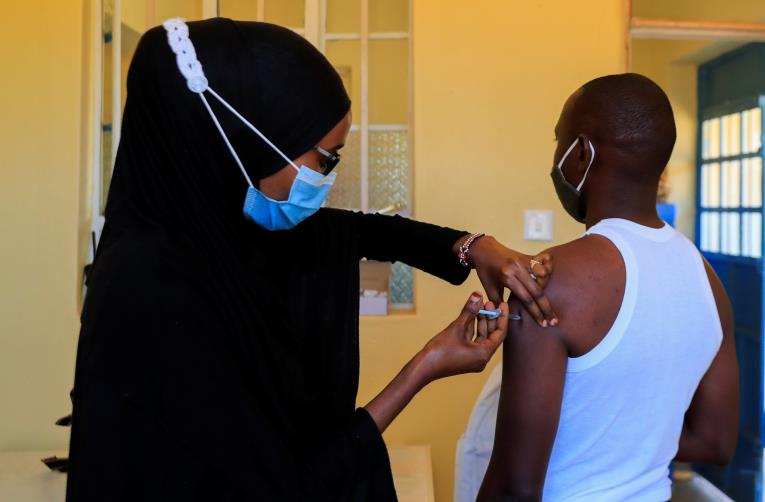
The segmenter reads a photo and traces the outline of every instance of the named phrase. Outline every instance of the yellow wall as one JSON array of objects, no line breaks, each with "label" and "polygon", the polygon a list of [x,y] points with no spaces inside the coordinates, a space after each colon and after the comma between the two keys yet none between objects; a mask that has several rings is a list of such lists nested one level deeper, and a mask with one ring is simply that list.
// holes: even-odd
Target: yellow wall
[{"label": "yellow wall", "polygon": [[633,0],[633,14],[637,17],[704,20],[725,21],[755,22],[765,20],[765,4],[760,0],[670,0]]},{"label": "yellow wall", "polygon": [[[564,100],[580,85],[595,76],[624,71],[623,5],[615,0],[585,0],[577,2],[503,0],[468,2],[457,0],[414,0],[413,17],[414,43],[414,210],[419,219],[492,234],[509,245],[531,253],[544,246],[522,240],[523,209],[551,209],[555,211],[555,237],[558,242],[574,238],[583,230],[560,209],[549,178],[554,147],[553,128]],[[418,272],[416,279],[417,314],[362,320],[362,373],[359,405],[370,399],[431,336],[454,318],[471,290],[480,287],[475,279],[456,289]],[[436,494],[439,501],[452,500],[454,448],[487,373],[436,382],[422,392],[385,434],[389,444],[430,444],[432,448]]]},{"label": "yellow wall", "polygon": [[692,240],[695,234],[695,172],[697,121],[697,72],[698,64],[685,59],[710,44],[709,42],[668,40],[635,40],[633,44],[632,61],[632,70],[645,75],[652,79],[663,88],[668,95],[672,104],[677,128],[677,141],[666,171],[671,187],[669,201],[677,205],[677,228]]},{"label": "yellow wall", "polygon": [[0,395],[3,405],[0,414],[0,449],[46,448],[63,447],[68,440],[68,431],[54,426],[53,421],[71,410],[68,394],[72,384],[78,321],[79,261],[81,228],[79,221],[87,212],[80,200],[81,191],[87,186],[80,173],[83,152],[87,149],[81,143],[83,104],[82,74],[84,9],[82,1],[41,0],[33,2],[8,2],[4,4],[3,28],[0,32],[0,60],[3,66],[3,90],[0,94],[0,136],[2,143],[0,150],[0,231],[2,235],[0,250]]},{"label": "yellow wall", "polygon": [[[736,44],[707,41],[660,40],[639,40],[632,41],[632,70],[652,78],[667,92],[674,110],[678,133],[677,143],[667,168],[668,179],[672,187],[669,201],[675,203],[678,209],[677,228],[691,239],[695,236],[695,202],[697,123],[697,73],[698,65],[728,50],[735,48]],[[634,0],[634,15],[640,17],[754,22],[765,20],[765,4],[760,0],[708,0],[701,2],[694,0]]]},{"label": "yellow wall", "polygon": [[[583,0],[579,2],[500,0],[414,0],[414,211],[420,219],[493,234],[509,245],[532,253],[544,246],[522,241],[523,209],[554,209],[556,242],[571,239],[582,231],[560,209],[549,179],[553,148],[553,127],[564,99],[590,77],[623,71],[623,4],[615,0]],[[10,20],[0,36],[3,66],[15,69],[1,96],[2,104],[2,226],[7,244],[0,250],[3,284],[0,330],[4,344],[0,353],[0,388],[4,403],[0,421],[0,449],[65,447],[68,434],[51,426],[52,420],[70,409],[67,392],[71,388],[77,330],[78,276],[83,246],[77,236],[87,235],[88,193],[87,165],[87,107],[81,107],[90,75],[82,76],[85,1],[45,2],[12,2]],[[362,320],[362,374],[359,404],[370,399],[431,336],[452,319],[471,290],[479,287],[476,281],[455,289],[422,274],[416,276],[417,314]],[[437,498],[451,500],[455,442],[464,428],[471,407],[484,380],[486,373],[436,382],[419,395],[385,436],[391,444],[428,444],[432,445]]]},{"label": "yellow wall", "polygon": [[[265,2],[264,10],[265,20],[267,22],[289,27],[294,28],[303,26],[305,18],[304,11],[304,0],[219,0],[219,11],[222,16],[234,19],[251,20],[257,20],[258,2]],[[333,3],[337,3],[337,0],[333,0]]]}]

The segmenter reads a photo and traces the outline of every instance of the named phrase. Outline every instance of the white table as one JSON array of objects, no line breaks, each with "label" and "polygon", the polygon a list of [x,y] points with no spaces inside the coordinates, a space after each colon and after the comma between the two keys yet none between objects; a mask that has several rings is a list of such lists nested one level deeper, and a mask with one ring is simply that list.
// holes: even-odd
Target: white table
[{"label": "white table", "polygon": [[389,454],[398,498],[400,502],[434,502],[434,495],[430,446],[424,445],[414,446],[388,446]]},{"label": "white table", "polygon": [[59,451],[19,451],[15,452],[0,452],[0,502],[63,502],[65,498],[66,474],[51,470],[41,462],[42,458],[54,456],[65,457],[67,452]]}]

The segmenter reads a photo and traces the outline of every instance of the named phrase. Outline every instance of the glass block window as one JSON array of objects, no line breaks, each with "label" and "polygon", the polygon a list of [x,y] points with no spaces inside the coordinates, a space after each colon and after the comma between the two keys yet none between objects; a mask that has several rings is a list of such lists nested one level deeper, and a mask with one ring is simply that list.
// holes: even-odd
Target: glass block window
[{"label": "glass block window", "polygon": [[[394,214],[411,215],[410,62],[409,0],[327,0],[319,3],[324,15],[320,21],[318,45],[337,69],[352,99],[352,153],[344,149],[342,161],[337,170],[341,190],[331,195],[327,204],[339,208]],[[389,299],[393,308],[410,308],[413,304],[413,274],[411,268],[401,263],[395,263],[391,268]]]},{"label": "glass block window", "polygon": [[762,149],[763,118],[761,108],[756,107],[703,120],[701,127],[701,159],[699,173],[700,206],[699,219],[699,241],[701,250],[705,252],[759,259],[762,257],[762,200],[763,196]]},{"label": "glass block window", "polygon": [[[320,3],[321,18],[319,24],[317,44],[324,52],[340,74],[353,102],[351,138],[343,153],[343,159],[338,168],[337,193],[332,193],[328,201],[328,205],[347,209],[406,215],[411,215],[410,83],[409,0],[327,0]],[[391,268],[389,296],[393,307],[411,308],[413,301],[413,274],[411,268],[397,262]]]},{"label": "glass block window", "polygon": [[327,200],[327,205],[332,207],[347,208],[361,208],[361,196],[360,141],[360,134],[358,129],[350,132],[344,147],[341,152],[342,156],[341,164],[337,167],[340,173],[339,167],[342,166],[342,175],[338,175]]},{"label": "glass block window", "polygon": [[409,159],[409,137],[408,130],[402,126],[395,126],[391,128],[371,128],[370,133],[369,166],[368,176],[369,194],[368,206],[370,211],[395,212],[404,212],[408,206],[410,194]]},{"label": "glass block window", "polygon": [[[219,15],[227,17],[263,21],[283,25],[304,36],[323,52],[338,71],[352,100],[352,125],[349,137],[341,152],[342,160],[336,169],[338,176],[327,200],[327,205],[345,209],[407,215],[411,215],[411,101],[410,0],[218,0]],[[398,263],[392,266],[389,295],[393,307],[410,308],[413,303],[413,273],[408,266]]]},{"label": "glass block window", "polygon": [[390,294],[391,303],[402,307],[407,306],[413,306],[412,273],[412,268],[405,264],[397,262],[392,265],[391,275]]}]

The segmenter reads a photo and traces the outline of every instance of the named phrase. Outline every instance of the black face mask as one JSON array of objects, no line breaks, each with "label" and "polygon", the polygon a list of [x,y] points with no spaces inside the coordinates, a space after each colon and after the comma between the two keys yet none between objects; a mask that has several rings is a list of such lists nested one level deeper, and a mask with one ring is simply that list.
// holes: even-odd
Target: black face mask
[{"label": "black face mask", "polygon": [[585,223],[586,213],[586,205],[581,193],[581,189],[584,184],[588,174],[589,170],[593,163],[595,158],[595,150],[591,142],[587,141],[592,152],[592,156],[582,179],[577,188],[566,180],[562,170],[562,166],[566,159],[578,142],[578,137],[566,151],[557,165],[553,167],[551,174],[552,181],[559,199],[563,207],[570,216],[581,223]]}]

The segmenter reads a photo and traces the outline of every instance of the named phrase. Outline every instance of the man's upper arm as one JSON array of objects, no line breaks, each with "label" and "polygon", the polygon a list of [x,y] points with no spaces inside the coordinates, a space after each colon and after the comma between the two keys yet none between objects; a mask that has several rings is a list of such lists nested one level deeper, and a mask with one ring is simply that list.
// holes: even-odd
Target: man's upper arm
[{"label": "man's upper arm", "polygon": [[[559,421],[569,354],[585,353],[600,341],[595,335],[606,325],[597,316],[596,308],[618,308],[619,288],[623,289],[624,267],[620,254],[608,240],[599,236],[587,236],[548,251],[555,261],[555,270],[545,291],[562,322],[555,327],[542,328],[525,315],[521,322],[511,322],[503,353],[503,375],[493,452],[478,500],[540,500]],[[521,306],[514,300],[510,307],[511,312],[521,312]]]},{"label": "man's upper arm", "polygon": [[686,415],[677,458],[681,460],[700,462],[725,463],[732,455],[737,441],[739,413],[739,376],[735,345],[733,311],[724,287],[712,268],[705,259],[705,265],[716,304],[722,327],[723,337],[719,351],[699,384]]},{"label": "man's upper arm", "polygon": [[[537,500],[541,498],[547,467],[559,420],[568,353],[559,328],[541,328],[529,318],[520,322],[511,324],[509,332],[504,344],[503,361],[503,375],[493,453],[478,497],[481,501],[504,500]],[[519,311],[520,306],[511,304],[511,312]]]}]

